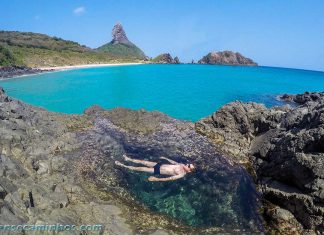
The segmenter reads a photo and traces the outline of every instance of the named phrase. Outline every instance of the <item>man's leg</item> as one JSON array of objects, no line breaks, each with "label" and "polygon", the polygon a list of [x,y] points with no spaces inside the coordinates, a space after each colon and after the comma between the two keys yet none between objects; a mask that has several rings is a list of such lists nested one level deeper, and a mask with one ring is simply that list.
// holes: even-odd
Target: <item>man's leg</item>
[{"label": "man's leg", "polygon": [[123,155],[123,156],[125,160],[125,161],[129,161],[135,163],[141,164],[146,166],[149,167],[153,167],[158,163],[144,160],[139,160],[130,158],[125,155]]},{"label": "man's leg", "polygon": [[154,173],[154,168],[144,167],[139,167],[129,166],[125,165],[118,161],[115,161],[115,164],[122,167],[135,171],[146,172],[150,173]]}]

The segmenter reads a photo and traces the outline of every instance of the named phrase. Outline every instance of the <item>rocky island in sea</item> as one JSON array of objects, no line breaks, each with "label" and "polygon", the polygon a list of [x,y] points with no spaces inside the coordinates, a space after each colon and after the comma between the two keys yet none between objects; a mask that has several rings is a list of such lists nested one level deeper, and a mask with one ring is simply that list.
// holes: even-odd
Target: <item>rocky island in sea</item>
[{"label": "rocky island in sea", "polygon": [[252,60],[252,59],[244,57],[244,56],[237,52],[227,51],[223,51],[219,52],[211,52],[198,61],[198,64],[206,64],[225,65],[236,65],[253,66],[257,66],[257,63]]},{"label": "rocky island in sea", "polygon": [[[105,110],[97,106],[87,109],[83,115],[62,115],[31,106],[7,96],[0,88],[0,145],[1,149],[0,182],[0,224],[35,223],[65,223],[102,224],[106,227],[103,234],[153,234],[160,233],[171,234],[260,233],[265,232],[283,234],[310,234],[323,231],[323,174],[324,99],[322,93],[314,94],[319,99],[309,100],[294,108],[286,106],[267,109],[261,104],[234,102],[226,105],[210,116],[195,123],[180,121],[158,112],[137,111],[122,109]],[[125,153],[136,158],[158,159],[161,155],[192,162],[199,167],[197,173],[185,180],[169,183],[149,183],[144,175],[123,171],[114,165],[113,161],[121,158]],[[30,192],[33,198],[33,206],[30,199]],[[173,211],[174,205],[179,210]]]},{"label": "rocky island in sea", "polygon": [[176,55],[174,58],[168,53],[165,53],[161,54],[151,60],[152,63],[163,64],[180,64],[179,58]]}]

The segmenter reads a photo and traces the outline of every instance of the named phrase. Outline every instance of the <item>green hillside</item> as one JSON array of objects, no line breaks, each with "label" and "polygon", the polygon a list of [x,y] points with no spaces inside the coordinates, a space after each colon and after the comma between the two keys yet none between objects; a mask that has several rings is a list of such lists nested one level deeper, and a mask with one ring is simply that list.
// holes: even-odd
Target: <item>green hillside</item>
[{"label": "green hillside", "polygon": [[5,47],[0,45],[0,66],[7,66],[18,65],[19,63],[14,55],[9,49]]},{"label": "green hillside", "polygon": [[106,52],[119,57],[130,59],[137,59],[144,60],[146,57],[143,51],[133,44],[126,44],[120,43],[116,44],[110,43],[108,43],[96,49],[101,52]]},{"label": "green hillside", "polygon": [[117,54],[113,54],[108,51],[97,51],[72,41],[64,40],[60,38],[47,36],[49,35],[27,32],[5,31],[0,31],[0,44],[1,48],[0,55],[0,66],[15,65],[24,65],[30,67],[46,67],[83,64],[106,63],[129,62],[137,62],[138,60],[132,56],[120,56]]}]

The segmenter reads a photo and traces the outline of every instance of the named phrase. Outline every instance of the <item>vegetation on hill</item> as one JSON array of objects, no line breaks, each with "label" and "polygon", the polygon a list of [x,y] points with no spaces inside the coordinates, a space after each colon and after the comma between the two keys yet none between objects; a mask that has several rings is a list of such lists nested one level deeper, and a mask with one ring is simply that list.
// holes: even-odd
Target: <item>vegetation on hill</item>
[{"label": "vegetation on hill", "polygon": [[169,53],[163,53],[165,54],[161,54],[156,57],[152,59],[151,60],[152,63],[169,64],[179,64],[180,62],[178,57],[177,56],[173,58],[172,57]]},{"label": "vegetation on hill", "polygon": [[119,57],[131,59],[137,59],[144,60],[146,57],[142,50],[137,47],[136,45],[132,44],[126,44],[120,43],[116,44],[110,43],[108,43],[98,48],[97,50],[102,52],[106,52]]},{"label": "vegetation on hill", "polygon": [[43,34],[26,32],[6,31],[0,31],[0,42],[5,43],[10,46],[16,46],[36,48],[55,50],[59,51],[66,50],[72,51],[79,52],[91,51],[91,49],[85,46],[81,46],[81,45],[75,42],[66,40],[56,37],[51,37],[47,35]]},{"label": "vegetation on hill", "polygon": [[13,54],[9,49],[5,47],[0,45],[0,66],[8,66],[17,65],[18,63],[17,59],[16,58]]},{"label": "vegetation on hill", "polygon": [[60,38],[47,36],[47,35],[35,33],[30,33],[11,31],[0,31],[0,44],[1,48],[0,57],[0,66],[19,65],[24,65],[30,67],[45,67],[58,66],[83,64],[106,63],[131,62],[139,61],[139,58],[129,55],[125,51],[125,56],[121,56],[117,54],[110,53],[109,51],[97,51],[72,41],[64,40]]}]

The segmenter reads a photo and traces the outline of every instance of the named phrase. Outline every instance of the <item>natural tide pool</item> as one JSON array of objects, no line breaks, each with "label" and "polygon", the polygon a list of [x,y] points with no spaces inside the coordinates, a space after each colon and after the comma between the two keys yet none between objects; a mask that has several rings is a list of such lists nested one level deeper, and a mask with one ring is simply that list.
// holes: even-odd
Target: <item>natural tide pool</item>
[{"label": "natural tide pool", "polygon": [[275,99],[276,95],[284,93],[302,93],[306,91],[324,91],[324,72],[265,67],[216,66],[204,65],[131,65],[129,66],[118,66],[91,68],[62,71],[29,76],[0,81],[0,84],[10,96],[20,99],[25,102],[54,111],[66,113],[81,113],[90,106],[96,104],[105,108],[124,107],[135,109],[158,110],[176,118],[195,121],[212,113],[226,103],[236,100],[261,102],[268,106],[272,106],[280,103]]}]

